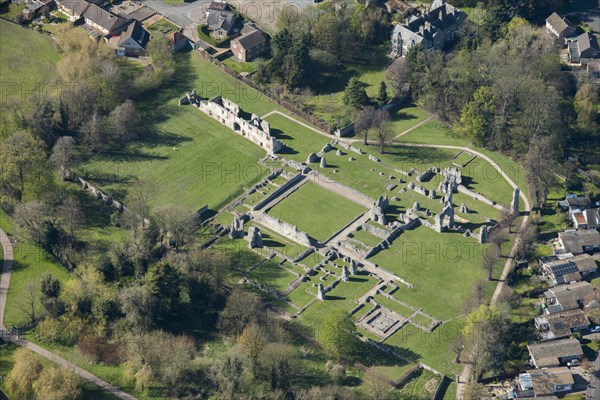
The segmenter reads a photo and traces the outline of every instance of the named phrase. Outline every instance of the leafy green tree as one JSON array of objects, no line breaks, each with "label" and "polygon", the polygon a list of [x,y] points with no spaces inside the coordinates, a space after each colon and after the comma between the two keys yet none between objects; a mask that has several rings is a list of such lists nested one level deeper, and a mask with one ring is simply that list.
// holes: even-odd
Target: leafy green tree
[{"label": "leafy green tree", "polygon": [[494,118],[495,100],[495,93],[494,89],[488,86],[482,86],[477,89],[473,95],[473,100],[466,104],[461,111],[460,124],[457,130],[465,136],[473,140],[480,145],[485,144],[488,138]]},{"label": "leafy green tree", "polygon": [[598,110],[600,106],[600,91],[593,85],[589,83],[585,83],[579,88],[576,94],[574,103],[577,114],[577,124],[581,131],[596,135],[600,134],[600,130],[598,122]]},{"label": "leafy green tree", "polygon": [[366,89],[367,85],[359,80],[358,77],[354,76],[349,81],[346,87],[344,92],[343,99],[344,104],[346,104],[358,109],[359,108],[369,103],[369,97],[367,96]]},{"label": "leafy green tree", "polygon": [[385,105],[388,101],[388,97],[387,88],[385,81],[382,80],[380,84],[379,91],[377,99],[380,106],[381,106]]},{"label": "leafy green tree", "polygon": [[359,341],[356,335],[356,327],[349,313],[340,310],[333,313],[325,319],[321,333],[321,342],[326,350],[338,357],[350,357],[356,354],[359,345]]},{"label": "leafy green tree", "polygon": [[34,398],[33,384],[37,379],[43,370],[43,366],[38,356],[29,350],[24,348],[20,348],[15,352],[13,357],[15,362],[11,370],[6,379],[6,387],[10,395],[16,399],[30,399]]},{"label": "leafy green tree", "polygon": [[159,319],[167,320],[174,319],[179,310],[181,299],[181,276],[178,270],[169,263],[165,262],[161,262],[150,267],[145,277],[145,285],[150,295],[154,298],[157,305],[157,315]]},{"label": "leafy green tree", "polygon": [[43,369],[39,376],[32,386],[37,399],[60,400],[77,400],[81,398],[81,383],[78,377],[64,367],[58,366],[51,366]]}]

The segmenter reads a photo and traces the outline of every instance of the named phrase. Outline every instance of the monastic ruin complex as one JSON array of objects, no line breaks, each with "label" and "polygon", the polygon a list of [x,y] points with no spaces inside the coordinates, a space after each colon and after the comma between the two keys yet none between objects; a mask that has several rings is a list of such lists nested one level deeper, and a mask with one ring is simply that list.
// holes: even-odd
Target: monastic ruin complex
[{"label": "monastic ruin complex", "polygon": [[281,150],[285,145],[270,134],[270,126],[268,122],[261,119],[258,115],[252,114],[250,120],[246,120],[241,116],[242,112],[240,106],[228,99],[218,96],[210,100],[202,100],[193,89],[180,99],[179,105],[191,104],[195,106],[203,112],[235,132],[245,137],[256,144],[264,148],[270,153],[274,154]]}]

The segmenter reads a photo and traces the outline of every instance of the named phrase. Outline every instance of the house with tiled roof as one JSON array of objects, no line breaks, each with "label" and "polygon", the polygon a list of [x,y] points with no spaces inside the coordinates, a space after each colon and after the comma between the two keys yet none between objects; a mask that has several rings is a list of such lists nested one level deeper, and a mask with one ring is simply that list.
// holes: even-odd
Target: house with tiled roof
[{"label": "house with tiled roof", "polygon": [[575,309],[575,310],[563,311],[550,314],[544,314],[535,318],[535,326],[542,340],[549,340],[567,337],[576,332],[582,331],[588,328],[590,323],[587,317],[583,311],[579,309]]},{"label": "house with tiled roof", "polygon": [[124,56],[137,57],[145,53],[145,48],[150,38],[149,32],[144,29],[141,23],[137,21],[132,21],[120,35],[117,47],[117,55]]},{"label": "house with tiled roof", "polygon": [[559,367],[555,368],[546,368],[526,371],[526,373],[519,374],[518,381],[520,389],[524,391],[532,391],[535,397],[552,396],[567,393],[573,390],[575,382],[572,374],[567,367]]},{"label": "house with tiled roof", "polygon": [[83,15],[90,5],[91,4],[83,0],[57,0],[57,6],[59,10],[66,14],[71,22],[79,20]]},{"label": "house with tiled roof", "polygon": [[263,55],[268,49],[268,42],[265,34],[255,27],[246,23],[241,31],[241,35],[231,41],[231,49],[234,59],[239,62],[246,62],[251,61]]},{"label": "house with tiled roof", "polygon": [[580,342],[574,338],[568,338],[566,339],[555,340],[532,344],[527,346],[529,352],[531,364],[538,368],[543,368],[563,366],[573,359],[580,360],[583,358],[583,351]]},{"label": "house with tiled roof", "polygon": [[569,61],[574,64],[586,64],[588,60],[600,58],[600,47],[597,39],[595,35],[588,32],[586,32],[567,42],[568,46]]},{"label": "house with tiled roof", "polygon": [[562,250],[566,253],[570,253],[575,255],[585,253],[590,253],[600,251],[600,232],[592,229],[585,229],[583,230],[570,230],[558,233],[558,241]]},{"label": "house with tiled roof", "polygon": [[96,30],[104,36],[109,36],[120,33],[125,27],[128,21],[117,16],[93,4],[89,4],[89,5],[83,14],[83,17],[87,25]]},{"label": "house with tiled roof", "polygon": [[593,274],[597,272],[597,265],[593,257],[588,254],[580,254],[574,257],[571,253],[558,255],[539,258],[539,261],[543,274],[549,278],[549,282],[551,286],[580,281],[584,278],[588,278]]},{"label": "house with tiled roof", "polygon": [[545,305],[544,312],[548,314],[556,312],[581,308],[582,309],[587,306],[585,300],[590,294],[594,292],[594,287],[588,282],[583,281],[565,285],[561,285],[548,289],[544,294]]},{"label": "house with tiled roof", "polygon": [[575,28],[569,20],[565,17],[560,16],[554,12],[546,19],[546,29],[554,38],[559,40],[571,37],[575,35]]},{"label": "house with tiled roof", "polygon": [[441,49],[448,43],[455,39],[456,32],[464,23],[467,19],[467,15],[456,7],[446,4],[445,0],[437,0],[432,3],[430,10],[419,17],[412,16],[407,24],[399,24],[394,28],[391,38],[392,46],[391,57],[404,57],[409,50],[416,45],[422,45],[424,49],[431,50],[437,50]]}]

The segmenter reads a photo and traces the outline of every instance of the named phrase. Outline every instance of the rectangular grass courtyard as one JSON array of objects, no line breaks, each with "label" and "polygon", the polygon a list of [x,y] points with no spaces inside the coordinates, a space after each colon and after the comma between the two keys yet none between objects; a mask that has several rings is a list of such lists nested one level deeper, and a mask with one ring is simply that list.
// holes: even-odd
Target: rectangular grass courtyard
[{"label": "rectangular grass courtyard", "polygon": [[340,230],[353,219],[366,211],[364,207],[347,199],[327,190],[312,182],[308,182],[302,186],[288,197],[267,212],[271,215],[294,225],[301,231],[320,241],[324,241]]}]

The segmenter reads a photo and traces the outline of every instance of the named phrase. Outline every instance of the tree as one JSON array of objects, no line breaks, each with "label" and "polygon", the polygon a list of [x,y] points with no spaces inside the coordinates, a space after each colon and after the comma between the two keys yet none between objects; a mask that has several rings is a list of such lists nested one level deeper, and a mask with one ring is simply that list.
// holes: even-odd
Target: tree
[{"label": "tree", "polygon": [[154,324],[154,318],[156,303],[156,299],[151,295],[146,287],[142,286],[131,286],[122,290],[119,294],[119,301],[121,310],[125,315],[125,319],[132,328],[134,332],[142,332],[150,330]]},{"label": "tree", "polygon": [[511,206],[505,205],[504,204],[498,212],[499,218],[501,222],[506,223],[509,233],[512,233],[512,226],[515,219],[517,215],[517,212],[513,212],[511,208]]},{"label": "tree", "polygon": [[58,317],[65,307],[59,299],[61,291],[61,285],[59,280],[54,278],[49,272],[41,278],[40,285],[40,289],[41,293],[40,297],[40,301],[44,309],[50,316],[54,318]]},{"label": "tree", "polygon": [[74,196],[70,196],[65,198],[61,204],[58,209],[58,215],[61,219],[64,226],[68,234],[74,239],[75,232],[81,225],[84,219],[82,210],[78,200]]},{"label": "tree", "polygon": [[487,277],[488,281],[492,281],[492,276],[495,269],[496,264],[500,258],[501,254],[500,247],[495,244],[490,244],[484,248],[482,256],[480,263],[480,267],[487,272]]},{"label": "tree", "polygon": [[26,283],[24,288],[23,293],[19,298],[19,307],[22,311],[28,318],[30,323],[34,323],[38,317],[38,304],[37,304],[39,289],[39,285],[37,281],[31,280]]},{"label": "tree", "polygon": [[355,354],[357,350],[359,341],[356,335],[356,327],[350,315],[346,312],[340,310],[333,313],[325,319],[321,335],[321,340],[325,349],[339,358],[344,357],[349,357]]},{"label": "tree", "polygon": [[31,238],[35,242],[42,245],[46,245],[50,224],[48,220],[49,211],[46,205],[38,201],[33,201],[17,205],[13,217],[16,224],[23,232],[25,237]]},{"label": "tree", "polygon": [[245,291],[241,288],[235,287],[232,291],[227,300],[225,307],[221,313],[219,319],[219,327],[227,334],[237,337],[241,334],[244,328],[250,324],[257,321],[261,317],[262,309],[262,305],[258,296],[253,293]]},{"label": "tree", "polygon": [[81,132],[83,135],[83,140],[90,151],[95,152],[103,150],[107,145],[106,136],[108,131],[105,118],[96,111],[92,114],[91,118],[86,121],[81,128]]},{"label": "tree", "polygon": [[32,136],[28,131],[18,130],[4,140],[0,149],[0,159],[2,159],[2,166],[0,169],[0,185],[6,188],[6,192],[13,193],[16,199],[20,201],[24,200],[29,183],[33,192],[36,185],[43,186],[39,184],[40,178],[45,179],[43,174],[45,167],[45,156],[43,144],[37,139]]},{"label": "tree", "polygon": [[115,107],[108,116],[112,124],[114,137],[118,144],[122,145],[136,138],[141,131],[142,127],[142,123],[135,106],[131,100],[126,100],[125,102]]},{"label": "tree", "polygon": [[126,212],[130,217],[131,225],[134,235],[134,239],[139,237],[138,227],[141,227],[142,231],[146,229],[148,219],[150,215],[150,200],[154,192],[154,187],[149,183],[139,179],[128,192],[126,199],[126,203],[128,208]]},{"label": "tree", "polygon": [[60,366],[51,366],[43,369],[38,378],[33,384],[33,389],[37,399],[44,400],[76,400],[80,398],[81,394],[81,383],[77,376],[65,368]]},{"label": "tree", "polygon": [[167,262],[162,262],[150,267],[145,277],[145,286],[157,305],[157,315],[159,319],[169,320],[176,317],[181,301],[181,275],[177,269]]},{"label": "tree", "polygon": [[367,85],[359,80],[357,76],[353,76],[349,81],[346,87],[344,92],[343,99],[344,104],[346,104],[358,109],[365,105],[369,102],[369,97],[367,96],[366,89]]},{"label": "tree", "polygon": [[516,255],[518,259],[528,259],[533,253],[535,244],[536,244],[538,235],[536,226],[532,224],[527,224],[521,227],[517,236],[517,240],[518,246],[517,245]]},{"label": "tree", "polygon": [[364,385],[364,393],[367,399],[372,400],[384,400],[391,389],[389,384],[383,381],[379,375],[373,369],[369,368],[366,373]]},{"label": "tree", "polygon": [[265,346],[260,355],[260,371],[265,374],[271,385],[271,389],[276,390],[288,391],[295,374],[295,359],[297,351],[295,347],[291,345],[280,343],[270,343]]},{"label": "tree", "polygon": [[460,363],[460,357],[463,351],[465,346],[465,342],[464,337],[460,332],[450,343],[450,349],[455,355],[455,363]]},{"label": "tree", "polygon": [[381,106],[385,105],[388,101],[388,97],[387,88],[385,81],[381,80],[380,86],[377,100],[378,100],[379,105]]},{"label": "tree", "polygon": [[479,377],[483,371],[494,373],[502,369],[503,364],[507,355],[504,347],[508,344],[509,334],[508,336],[509,322],[506,313],[502,310],[495,306],[482,305],[468,314],[466,323],[463,332],[467,345],[468,355],[468,360],[472,365],[472,371],[475,378]]},{"label": "tree", "polygon": [[482,86],[477,89],[473,95],[473,100],[466,104],[461,111],[460,124],[457,130],[465,136],[473,140],[480,145],[486,144],[487,139],[490,132],[494,115],[495,101],[495,93],[494,89],[488,86]]},{"label": "tree", "polygon": [[393,92],[395,97],[402,101],[407,98],[410,90],[410,69],[406,57],[401,57],[394,60],[390,66],[386,69],[386,75],[393,88]]},{"label": "tree", "polygon": [[486,386],[480,383],[476,382],[468,382],[464,392],[465,400],[487,400],[492,398]]},{"label": "tree", "polygon": [[51,102],[47,99],[39,99],[35,98],[32,112],[29,116],[28,121],[29,126],[33,129],[33,133],[43,142],[47,148],[52,147],[56,138],[55,133],[54,111]]},{"label": "tree", "polygon": [[59,173],[62,180],[66,180],[70,178],[71,174],[70,168],[76,165],[77,160],[75,144],[75,140],[69,136],[61,136],[56,142],[53,148],[50,158],[51,163],[59,170]]},{"label": "tree", "polygon": [[262,327],[255,323],[246,326],[238,339],[238,343],[247,354],[251,362],[253,372],[255,373],[258,357],[263,349],[268,344],[266,333]]},{"label": "tree", "polygon": [[600,102],[600,92],[595,86],[589,83],[585,83],[579,88],[576,94],[574,104],[577,115],[577,124],[581,131],[597,135],[600,134],[598,122],[598,109]]},{"label": "tree", "polygon": [[379,153],[384,154],[386,146],[391,138],[390,117],[388,111],[384,110],[378,110],[373,117],[373,121],[372,125],[375,130],[377,140],[379,148]]},{"label": "tree", "polygon": [[191,211],[177,205],[168,205],[156,209],[154,213],[156,221],[160,228],[162,238],[168,238],[167,242],[174,245],[176,249],[193,239],[196,230],[198,225],[198,220],[195,214]]},{"label": "tree", "polygon": [[558,158],[558,152],[556,148],[556,144],[552,137],[546,136],[542,136],[533,138],[523,163],[526,171],[528,184],[530,187],[530,192],[534,195],[536,200],[539,205],[543,205],[547,198],[548,193],[557,183],[555,172]]},{"label": "tree", "polygon": [[359,110],[354,125],[354,129],[357,135],[358,134],[364,133],[364,144],[367,146],[368,132],[372,125],[375,114],[375,108],[371,106],[365,106]]},{"label": "tree", "polygon": [[29,350],[24,348],[21,348],[16,350],[13,357],[14,361],[14,365],[6,379],[6,386],[10,395],[16,399],[32,399],[34,395],[32,384],[36,381],[43,369],[43,366],[38,356]]}]

